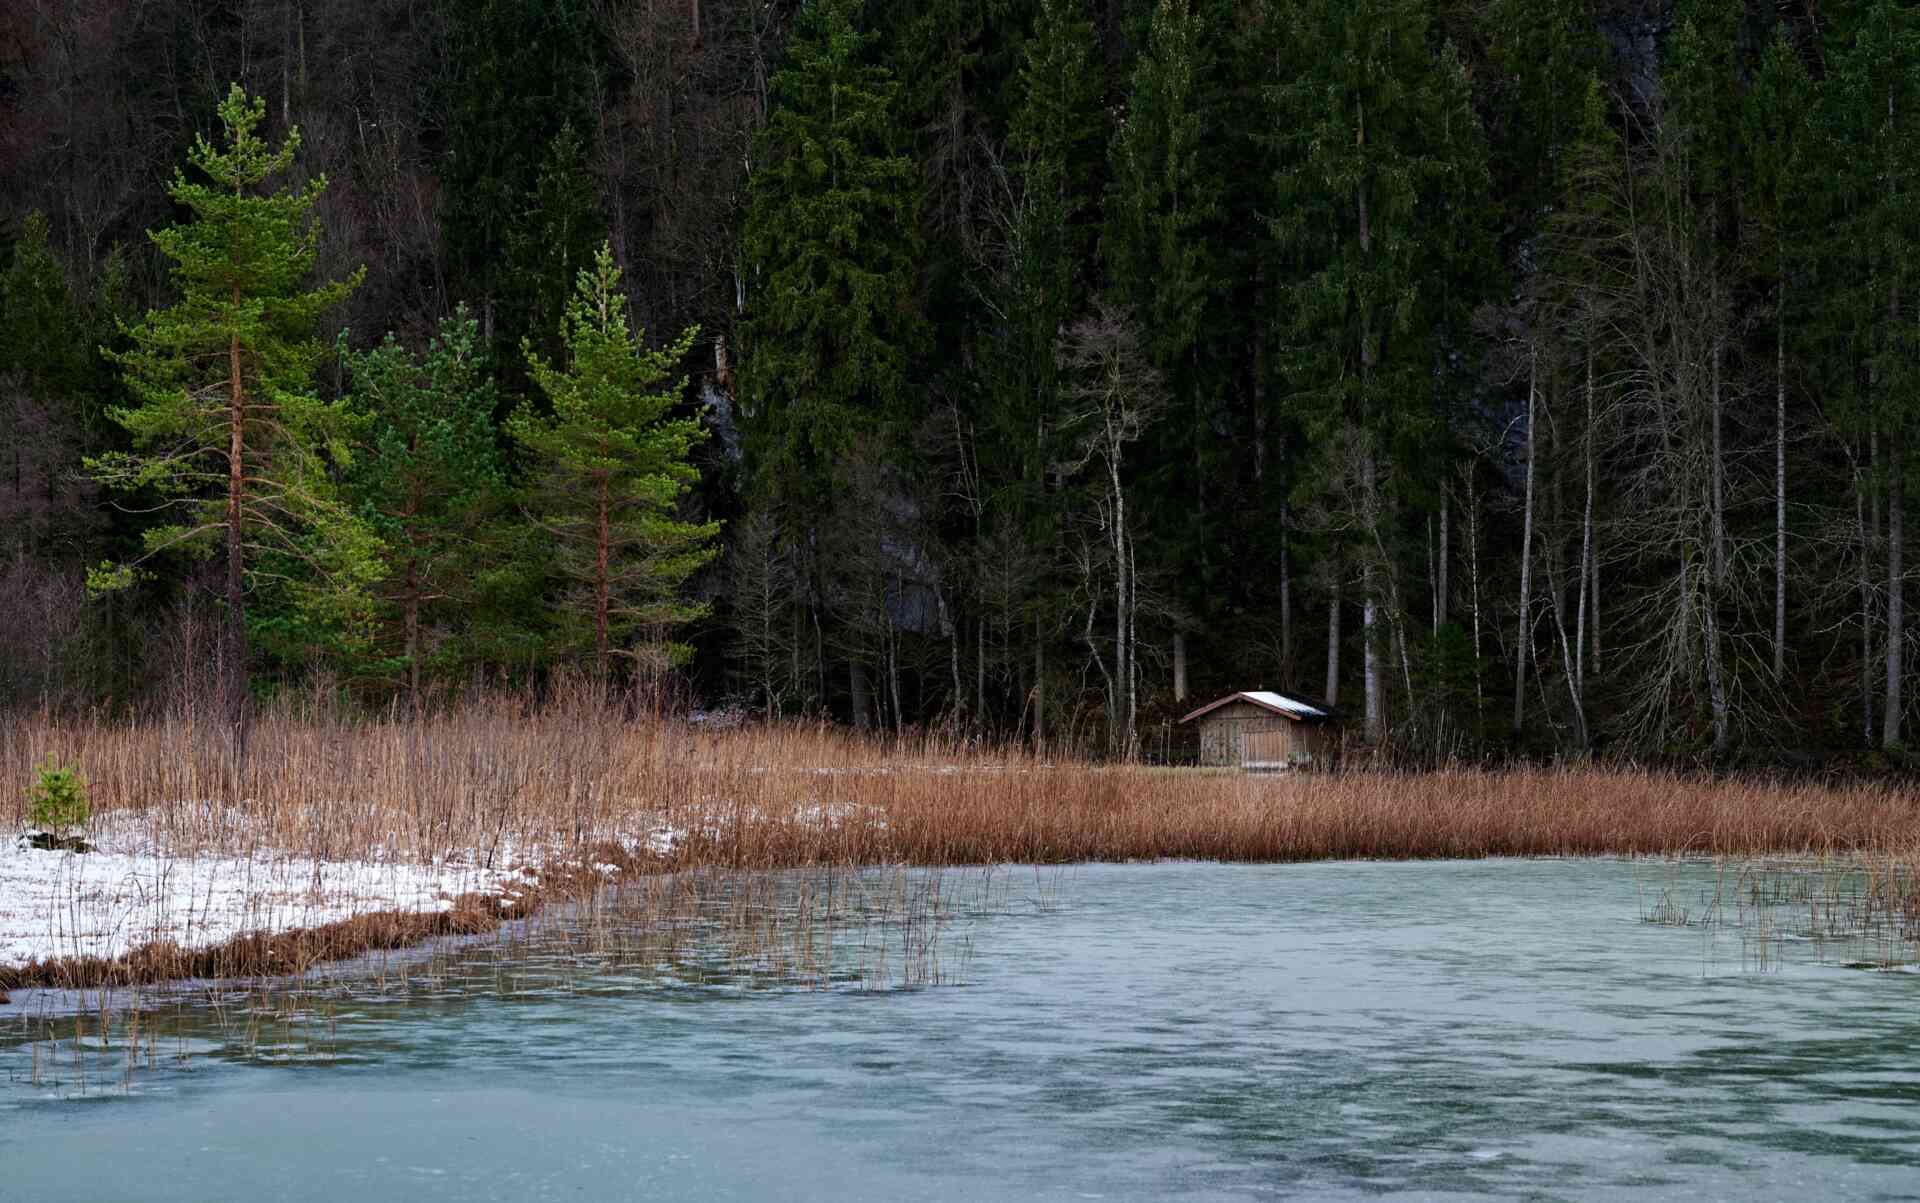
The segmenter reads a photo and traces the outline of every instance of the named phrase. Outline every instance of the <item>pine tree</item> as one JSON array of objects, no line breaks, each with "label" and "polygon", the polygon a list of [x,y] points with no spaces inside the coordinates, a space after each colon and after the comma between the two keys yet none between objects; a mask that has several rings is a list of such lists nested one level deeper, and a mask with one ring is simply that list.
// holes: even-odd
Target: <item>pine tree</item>
[{"label": "pine tree", "polygon": [[[302,188],[261,192],[264,183],[290,170],[301,141],[296,128],[274,149],[257,134],[266,107],[235,84],[217,110],[226,131],[221,147],[199,136],[187,157],[206,184],[178,170],[168,193],[193,219],[149,236],[167,260],[181,300],[124,330],[132,348],[105,353],[120,366],[137,404],[108,411],[131,435],[134,451],[94,456],[87,464],[99,481],[118,490],[152,489],[180,519],[146,531],[143,560],[168,549],[225,554],[225,612],[222,699],[234,723],[244,725],[247,658],[247,599],[269,557],[301,566],[307,576],[285,586],[300,610],[337,620],[356,614],[377,571],[376,540],[336,493],[330,465],[349,461],[349,414],[313,394],[313,369],[327,348],[313,333],[320,314],[346,297],[363,275],[307,288],[319,245],[313,210],[327,182],[321,176]],[[132,580],[132,565],[104,566],[89,578],[95,588],[121,587]]]},{"label": "pine tree", "polygon": [[493,420],[497,392],[475,320],[464,306],[443,321],[424,355],[415,356],[389,335],[377,348],[348,356],[353,405],[366,416],[367,434],[350,476],[351,497],[383,540],[382,559],[387,568],[381,594],[399,629],[398,668],[411,703],[419,705],[422,668],[431,653],[423,644],[422,625],[457,601],[470,601],[481,531],[504,485]]},{"label": "pine tree", "polygon": [[534,479],[531,515],[553,542],[553,563],[566,588],[557,605],[566,643],[591,647],[595,671],[605,680],[616,653],[654,670],[683,658],[686,649],[665,639],[669,628],[699,616],[705,608],[682,600],[677,592],[689,575],[712,558],[719,524],[679,518],[676,507],[699,476],[688,457],[705,434],[697,419],[670,417],[683,385],[671,375],[690,349],[696,330],[689,329],[664,350],[649,351],[629,328],[610,247],[602,247],[591,269],[582,268],[565,318],[565,365],[549,361],[525,344],[531,377],[551,407],[550,419],[526,404],[509,419],[508,432],[526,452]]},{"label": "pine tree", "polygon": [[855,30],[856,0],[812,0],[798,14],[786,65],[773,79],[777,101],[759,145],[744,233],[744,252],[757,284],[744,328],[743,409],[749,420],[749,445],[763,489],[798,494],[804,511],[818,508],[834,462],[859,435],[907,417],[908,368],[927,331],[918,301],[920,182],[897,122],[897,85],[888,71],[867,61],[869,37]]}]

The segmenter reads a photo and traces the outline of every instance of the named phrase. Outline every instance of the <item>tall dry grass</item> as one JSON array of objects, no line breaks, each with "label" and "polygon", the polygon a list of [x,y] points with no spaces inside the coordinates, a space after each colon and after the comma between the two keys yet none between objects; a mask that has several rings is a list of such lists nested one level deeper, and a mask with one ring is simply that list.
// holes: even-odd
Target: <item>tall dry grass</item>
[{"label": "tall dry grass", "polygon": [[241,761],[222,726],[169,718],[137,722],[16,720],[0,729],[0,817],[24,821],[23,787],[46,755],[79,764],[90,780],[95,807],[143,829],[172,853],[281,854],[327,859],[471,857],[483,863],[540,852],[547,860],[672,869],[881,863],[940,864],[1196,858],[1248,861],[1599,854],[1827,854],[1920,846],[1920,810],[1912,793],[1870,786],[1708,778],[1608,769],[1270,775],[1038,761],[1023,751],[957,748],[935,739],[881,742],[822,725],[721,729],[674,720],[635,720],[577,697],[535,707],[518,698],[490,698],[421,719],[355,720],[288,710],[260,717]]}]

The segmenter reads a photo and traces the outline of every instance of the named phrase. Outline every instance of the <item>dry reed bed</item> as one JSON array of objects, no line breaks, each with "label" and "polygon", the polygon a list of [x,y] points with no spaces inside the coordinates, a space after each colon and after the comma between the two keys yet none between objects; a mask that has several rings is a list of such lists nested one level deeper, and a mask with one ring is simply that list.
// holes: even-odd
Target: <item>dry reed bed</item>
[{"label": "dry reed bed", "polygon": [[1902,789],[1677,776],[1612,769],[1250,775],[1037,761],[1025,754],[870,741],[833,728],[802,726],[710,731],[678,722],[630,722],[583,706],[536,713],[500,702],[417,723],[313,721],[289,714],[262,718],[237,769],[223,729],[170,720],[135,724],[19,722],[0,729],[0,776],[23,823],[22,789],[46,754],[81,765],[98,809],[128,811],[171,851],[428,861],[456,853],[491,861],[542,850],[631,868],[885,863],[940,864],[1194,858],[1248,861],[1553,855],[1832,854],[1920,847],[1920,798]]},{"label": "dry reed bed", "polygon": [[[27,720],[0,726],[0,774],[22,824],[22,788],[48,754],[83,768],[97,809],[120,812],[170,854],[431,862],[452,856],[489,867],[536,863],[547,893],[587,897],[612,874],[890,864],[941,865],[1192,858],[1238,861],[1563,855],[1864,856],[1920,867],[1920,809],[1913,794],[1892,789],[1672,776],[1633,770],[1445,771],[1413,775],[1361,772],[1276,776],[1043,762],[1021,751],[981,751],[926,741],[878,741],[822,725],[718,729],[675,721],[629,721],[599,706],[490,700],[418,721],[355,721],[282,712],[261,717],[239,759],[224,727],[171,718],[133,723]],[[306,933],[241,938],[199,953],[152,945],[114,963],[60,962],[0,976],[0,989],[29,982],[86,985],[188,976],[255,976],[451,932],[488,930],[500,918],[498,905],[460,905],[450,915],[373,915]]]}]

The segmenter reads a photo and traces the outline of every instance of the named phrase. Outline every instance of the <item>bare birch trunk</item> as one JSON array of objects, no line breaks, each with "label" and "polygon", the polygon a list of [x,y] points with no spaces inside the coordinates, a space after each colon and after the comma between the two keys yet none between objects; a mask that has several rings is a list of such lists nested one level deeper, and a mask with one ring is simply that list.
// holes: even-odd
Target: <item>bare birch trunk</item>
[{"label": "bare birch trunk", "polygon": [[1426,520],[1427,550],[1432,613],[1431,622],[1432,632],[1437,635],[1440,623],[1439,577],[1433,517],[1429,515]]},{"label": "bare birch trunk", "polygon": [[1572,645],[1564,618],[1565,602],[1562,584],[1564,567],[1560,556],[1549,557],[1549,593],[1556,636],[1560,646],[1560,651],[1574,722],[1574,735],[1577,745],[1584,750],[1589,742],[1586,719],[1577,673],[1572,668],[1574,661]]},{"label": "bare birch trunk", "polygon": [[1601,626],[1601,605],[1602,601],[1600,561],[1601,551],[1598,531],[1593,534],[1593,547],[1590,569],[1592,580],[1591,625],[1592,629],[1591,644],[1591,657],[1588,667],[1594,677],[1602,675],[1601,658],[1602,647]]},{"label": "bare birch trunk", "polygon": [[1187,695],[1187,651],[1184,633],[1177,632],[1172,636],[1173,682],[1174,698],[1176,702],[1185,702]]},{"label": "bare birch trunk", "polygon": [[1450,600],[1449,589],[1450,533],[1450,510],[1451,488],[1443,483],[1440,496],[1439,533],[1436,598],[1436,631],[1449,620]]},{"label": "bare birch trunk", "polygon": [[1530,620],[1531,576],[1531,542],[1535,513],[1535,444],[1534,431],[1538,376],[1536,348],[1530,354],[1526,439],[1527,455],[1525,481],[1519,603],[1519,625],[1515,656],[1516,661],[1513,712],[1513,729],[1516,737],[1521,733],[1524,720],[1524,692],[1527,663],[1531,658]]}]

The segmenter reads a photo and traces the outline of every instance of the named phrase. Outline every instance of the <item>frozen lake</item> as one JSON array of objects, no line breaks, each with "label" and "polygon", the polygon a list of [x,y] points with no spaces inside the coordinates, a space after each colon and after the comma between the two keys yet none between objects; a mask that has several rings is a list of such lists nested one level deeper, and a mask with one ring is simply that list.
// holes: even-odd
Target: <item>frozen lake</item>
[{"label": "frozen lake", "polygon": [[1920,1192],[1920,976],[1842,968],[1831,949],[1745,932],[1646,923],[1658,900],[1695,911],[1717,881],[1714,868],[1589,860],[1243,866],[1184,863],[1001,871],[1002,903],[949,925],[942,966],[960,985],[866,991],[843,979],[821,990],[667,970],[608,941],[547,934],[518,949],[464,948],[404,988],[373,978],[254,1014],[240,1006],[174,1005],[141,1016],[148,1054],[129,1072],[116,1048],[75,1050],[73,1018],[48,1019],[28,997],[0,1011],[0,1200],[22,1199],[1111,1199],[1408,1196],[1859,1198]]}]

